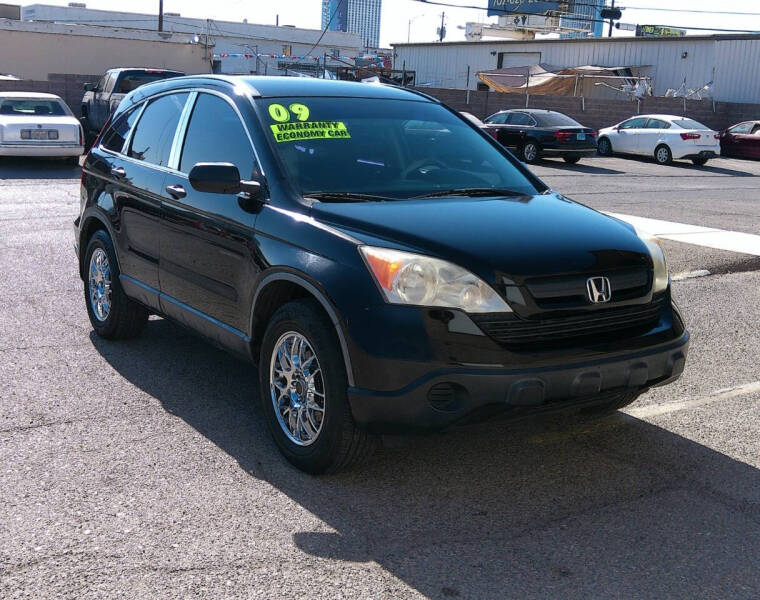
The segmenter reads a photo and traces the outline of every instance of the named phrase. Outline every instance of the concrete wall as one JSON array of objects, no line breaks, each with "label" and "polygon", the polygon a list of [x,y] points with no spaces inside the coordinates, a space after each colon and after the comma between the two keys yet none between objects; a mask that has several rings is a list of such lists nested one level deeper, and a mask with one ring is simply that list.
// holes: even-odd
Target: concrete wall
[{"label": "concrete wall", "polygon": [[141,33],[133,30],[123,30],[72,25],[26,23],[22,21],[0,20],[0,73],[10,73],[23,79],[36,80],[46,80],[49,73],[102,73],[110,68],[126,66],[146,66],[179,70],[189,73],[210,73],[212,63],[204,57],[205,50],[203,46],[189,44],[184,38],[182,42],[161,39],[156,32]]},{"label": "concrete wall", "polygon": [[[760,36],[740,35],[692,36],[674,38],[608,38],[568,40],[505,41],[460,42],[437,44],[394,44],[394,66],[416,71],[416,84],[428,84],[432,87],[465,89],[467,68],[471,67],[470,89],[475,89],[479,81],[476,72],[497,69],[499,53],[518,59],[508,61],[511,66],[522,66],[539,62],[557,67],[598,66],[632,66],[636,74],[651,77],[655,96],[664,96],[668,88],[678,89],[685,80],[687,89],[697,89],[714,80],[713,94],[716,100],[735,102],[757,102],[760,98]],[[601,87],[592,92],[586,91],[588,97],[607,95]],[[527,58],[521,65],[517,64],[521,55]]]},{"label": "concrete wall", "polygon": [[[567,114],[581,123],[594,129],[598,129],[616,124],[633,115],[658,113],[663,114],[686,115],[716,130],[722,129],[742,121],[760,119],[760,104],[747,104],[716,102],[714,112],[712,100],[687,100],[684,109],[684,100],[672,98],[647,98],[638,103],[634,101],[598,99],[585,99],[562,96],[530,96],[529,107],[554,110]],[[479,91],[471,91],[469,105],[466,96],[467,92],[463,90],[419,88],[423,92],[438,98],[456,110],[470,112],[481,119],[500,110],[526,107],[526,95]]]}]

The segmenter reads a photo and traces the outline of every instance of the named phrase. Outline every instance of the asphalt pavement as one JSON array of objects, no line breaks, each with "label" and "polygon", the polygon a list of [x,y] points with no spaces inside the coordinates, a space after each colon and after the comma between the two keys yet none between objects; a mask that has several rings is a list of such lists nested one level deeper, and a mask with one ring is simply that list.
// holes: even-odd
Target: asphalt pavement
[{"label": "asphalt pavement", "polygon": [[[624,412],[592,423],[566,417],[474,426],[434,435],[389,437],[372,462],[345,474],[316,478],[298,472],[282,459],[270,439],[258,405],[256,370],[164,320],[153,318],[139,340],[109,343],[92,334],[73,254],[72,222],[79,208],[79,172],[52,162],[0,161],[0,598],[690,598],[760,598],[760,290],[760,256],[665,240],[677,300],[693,335],[687,370],[677,383],[650,392]],[[662,168],[649,161],[593,158],[573,167],[547,160],[533,170],[555,189],[598,210],[760,235],[760,162],[720,159],[701,169],[686,164]]]}]

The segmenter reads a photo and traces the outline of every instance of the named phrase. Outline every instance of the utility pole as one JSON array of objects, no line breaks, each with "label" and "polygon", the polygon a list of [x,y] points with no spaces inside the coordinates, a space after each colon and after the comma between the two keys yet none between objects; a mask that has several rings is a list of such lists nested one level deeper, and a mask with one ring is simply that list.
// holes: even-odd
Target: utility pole
[{"label": "utility pole", "polygon": [[445,27],[444,22],[445,16],[445,12],[441,12],[441,25],[439,31],[439,42],[442,42],[444,38],[445,34]]},{"label": "utility pole", "polygon": [[[612,37],[612,35],[614,24],[614,19],[610,17],[609,26],[609,30],[608,37]],[[611,8],[614,9],[615,7],[615,0],[611,0]]]},{"label": "utility pole", "polygon": [[158,25],[158,30],[159,32],[163,31],[163,19],[164,15],[163,4],[163,0],[159,0],[159,4]]}]

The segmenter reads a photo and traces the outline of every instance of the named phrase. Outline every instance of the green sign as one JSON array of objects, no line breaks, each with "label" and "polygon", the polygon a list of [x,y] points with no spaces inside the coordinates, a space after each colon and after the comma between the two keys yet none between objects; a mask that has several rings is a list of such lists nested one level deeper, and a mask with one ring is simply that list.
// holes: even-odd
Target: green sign
[{"label": "green sign", "polygon": [[686,35],[686,30],[671,27],[656,25],[637,25],[636,30],[636,37],[654,37],[661,36],[680,37]]}]

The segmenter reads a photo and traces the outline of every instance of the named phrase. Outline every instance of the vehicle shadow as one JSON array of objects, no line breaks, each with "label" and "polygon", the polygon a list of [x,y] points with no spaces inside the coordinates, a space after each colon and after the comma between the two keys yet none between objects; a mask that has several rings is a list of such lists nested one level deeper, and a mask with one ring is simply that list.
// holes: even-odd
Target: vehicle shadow
[{"label": "vehicle shadow", "polygon": [[[704,166],[697,166],[687,161],[675,161],[670,165],[661,167],[664,169],[668,168],[686,170],[696,172],[709,173],[723,175],[727,175],[739,177],[757,177],[755,173],[728,168],[715,166],[710,163]],[[658,164],[652,158],[637,156],[616,155],[616,157],[652,165]],[[721,161],[723,158],[717,158],[712,161]]]},{"label": "vehicle shadow", "polygon": [[74,179],[80,176],[81,170],[79,166],[74,166],[60,159],[30,158],[0,157],[0,179]]},{"label": "vehicle shadow", "polygon": [[627,173],[623,171],[601,167],[581,162],[573,165],[558,161],[548,160],[543,159],[535,165],[537,166],[565,171],[587,174],[610,175],[622,175]]},{"label": "vehicle shadow", "polygon": [[589,425],[564,417],[509,424],[488,424],[435,435],[394,438],[394,443],[361,468],[335,476],[315,478],[296,471],[281,458],[270,438],[257,402],[255,369],[208,345],[165,320],[151,320],[141,339],[123,343],[108,342],[91,334],[92,344],[115,370],[230,455],[252,477],[266,481],[323,521],[334,532],[300,531],[293,536],[294,545],[308,555],[337,561],[374,562],[425,597],[509,598],[668,597],[672,598],[753,597],[760,587],[760,471],[674,433],[622,414]]}]

